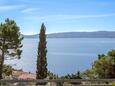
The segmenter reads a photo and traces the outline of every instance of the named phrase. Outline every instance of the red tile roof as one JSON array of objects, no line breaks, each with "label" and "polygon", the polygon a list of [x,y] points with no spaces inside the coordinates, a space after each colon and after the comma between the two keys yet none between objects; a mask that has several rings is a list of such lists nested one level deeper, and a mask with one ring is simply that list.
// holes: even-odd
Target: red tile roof
[{"label": "red tile roof", "polygon": [[32,73],[20,71],[13,71],[13,74],[12,74],[15,78],[20,79],[27,80],[28,79],[35,80],[36,79],[36,75]]}]

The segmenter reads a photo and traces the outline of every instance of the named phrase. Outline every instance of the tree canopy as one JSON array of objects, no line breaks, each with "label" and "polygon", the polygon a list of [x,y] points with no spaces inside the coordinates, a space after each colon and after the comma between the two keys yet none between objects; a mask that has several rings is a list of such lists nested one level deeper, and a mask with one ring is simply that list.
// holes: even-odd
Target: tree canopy
[{"label": "tree canopy", "polygon": [[112,50],[108,52],[107,55],[100,55],[100,58],[94,62],[93,67],[93,68],[97,74],[99,78],[115,78],[115,50]]},{"label": "tree canopy", "polygon": [[47,44],[46,39],[46,34],[45,33],[46,29],[44,23],[42,23],[39,36],[39,41],[38,50],[37,63],[37,68],[36,75],[37,77],[35,78],[39,79],[43,79],[47,77],[47,58],[46,57],[47,51],[46,42]]},{"label": "tree canopy", "polygon": [[22,42],[23,38],[20,32],[19,33],[19,28],[14,20],[11,20],[7,18],[4,23],[1,23],[0,26],[0,79],[2,79],[3,66],[5,58],[6,59],[13,59],[18,58],[19,60],[22,52],[21,48],[22,48],[21,40]]},{"label": "tree canopy", "polygon": [[115,50],[112,50],[110,51],[106,54],[102,54],[98,55],[98,59],[95,61],[94,62],[91,69],[89,69],[84,72],[82,72],[82,76],[86,76],[92,79],[93,78],[105,78],[103,79],[108,78],[115,78]]}]

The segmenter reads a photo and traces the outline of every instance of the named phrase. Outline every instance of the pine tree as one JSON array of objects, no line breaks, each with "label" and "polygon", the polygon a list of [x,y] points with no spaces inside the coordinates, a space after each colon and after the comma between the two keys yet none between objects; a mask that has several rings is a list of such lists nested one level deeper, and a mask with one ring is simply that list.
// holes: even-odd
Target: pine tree
[{"label": "pine tree", "polygon": [[45,33],[46,29],[44,23],[42,23],[39,36],[39,41],[38,50],[37,63],[37,68],[36,75],[36,79],[45,79],[47,76],[47,57],[46,59],[47,49],[46,44],[47,44],[46,40],[46,36]]},{"label": "pine tree", "polygon": [[4,60],[10,58],[8,59],[13,59],[18,58],[19,60],[22,50],[19,49],[22,47],[21,40],[22,42],[23,38],[20,33],[19,30],[19,28],[14,20],[11,20],[7,18],[4,23],[1,23],[0,26],[0,79],[2,79],[2,75],[3,71]]}]

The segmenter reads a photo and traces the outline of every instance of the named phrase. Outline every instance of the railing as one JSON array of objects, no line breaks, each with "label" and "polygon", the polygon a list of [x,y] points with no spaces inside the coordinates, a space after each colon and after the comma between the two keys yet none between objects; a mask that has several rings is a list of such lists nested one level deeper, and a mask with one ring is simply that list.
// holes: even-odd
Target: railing
[{"label": "railing", "polygon": [[[24,83],[24,85],[22,86],[30,86],[33,85],[31,86],[36,86],[35,83],[52,83],[54,84],[44,85],[45,86],[115,86],[115,79],[72,79],[64,80],[66,79],[61,80],[63,79],[59,80],[44,80],[38,79],[40,80],[0,80],[0,82],[1,84],[4,83],[8,84],[7,83],[9,84],[20,83]],[[27,85],[28,84],[30,84],[31,82],[31,85]],[[79,84],[75,84],[76,83],[81,83]],[[17,86],[21,86],[23,85],[19,85]],[[1,86],[5,86],[4,85],[1,85]],[[63,84],[66,83],[65,85]],[[7,86],[9,85],[5,85],[6,86]],[[73,82],[74,84],[72,84]]]}]

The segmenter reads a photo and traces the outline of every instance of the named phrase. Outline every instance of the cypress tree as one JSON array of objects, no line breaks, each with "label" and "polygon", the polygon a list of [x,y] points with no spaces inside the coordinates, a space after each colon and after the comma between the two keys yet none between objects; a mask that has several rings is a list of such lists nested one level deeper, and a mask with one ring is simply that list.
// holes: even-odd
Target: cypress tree
[{"label": "cypress tree", "polygon": [[45,23],[42,23],[39,36],[39,41],[38,50],[37,63],[37,68],[36,75],[36,79],[45,79],[47,76],[47,57],[46,59],[47,50],[46,43],[47,45],[46,38],[46,33],[45,35],[46,28],[44,24]]}]

